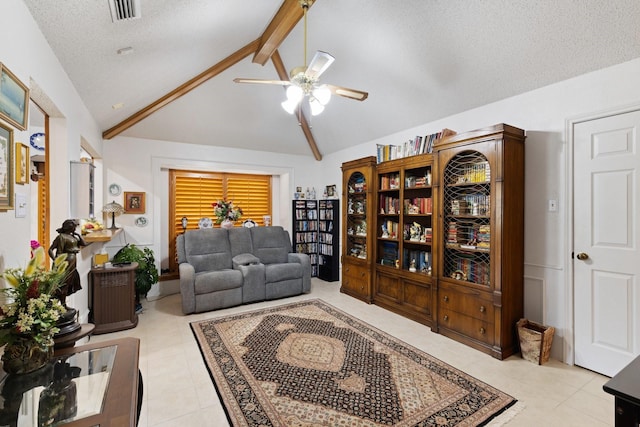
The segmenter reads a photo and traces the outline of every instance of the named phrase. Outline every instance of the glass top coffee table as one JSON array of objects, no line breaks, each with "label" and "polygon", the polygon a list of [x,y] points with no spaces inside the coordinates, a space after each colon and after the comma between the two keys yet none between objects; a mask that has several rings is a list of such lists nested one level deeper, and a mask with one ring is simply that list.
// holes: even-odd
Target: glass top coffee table
[{"label": "glass top coffee table", "polygon": [[138,369],[139,339],[124,338],[59,350],[44,367],[32,373],[17,375],[4,375],[0,383],[0,425],[27,427],[69,425],[67,426],[109,425],[109,420],[116,418],[127,420],[124,425],[136,426],[137,416],[139,377]]}]

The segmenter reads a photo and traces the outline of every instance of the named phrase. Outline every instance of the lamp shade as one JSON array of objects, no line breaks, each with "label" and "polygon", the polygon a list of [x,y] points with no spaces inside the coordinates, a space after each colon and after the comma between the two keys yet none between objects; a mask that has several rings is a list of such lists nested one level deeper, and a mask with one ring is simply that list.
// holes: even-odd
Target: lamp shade
[{"label": "lamp shade", "polygon": [[112,218],[112,224],[110,228],[111,229],[118,229],[115,225],[115,216],[121,214],[125,211],[123,206],[119,204],[114,201],[112,201],[112,202],[105,205],[102,210],[103,213],[111,214]]}]

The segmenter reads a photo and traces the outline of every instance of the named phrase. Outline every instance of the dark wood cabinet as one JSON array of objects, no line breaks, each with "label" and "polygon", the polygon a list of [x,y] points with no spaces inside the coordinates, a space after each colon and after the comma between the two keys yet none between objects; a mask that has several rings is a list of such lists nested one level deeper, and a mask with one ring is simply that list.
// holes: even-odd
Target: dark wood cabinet
[{"label": "dark wood cabinet", "polygon": [[345,293],[369,303],[372,301],[372,278],[371,274],[373,253],[372,245],[373,237],[372,228],[374,203],[372,199],[373,187],[373,173],[377,159],[373,156],[342,163],[343,183],[343,204],[342,273],[341,292]]},{"label": "dark wood cabinet", "polygon": [[437,331],[502,360],[518,350],[516,323],[523,316],[524,234],[524,130],[502,124],[453,136],[435,144],[438,172],[435,184],[438,188],[439,201],[438,244],[439,248],[437,264],[437,318],[434,326]]},{"label": "dark wood cabinet", "polygon": [[126,266],[106,268],[93,268],[90,272],[90,317],[93,324],[95,324],[94,334],[99,334],[113,332],[137,327],[138,319],[135,309],[135,271],[138,263],[132,263]]}]

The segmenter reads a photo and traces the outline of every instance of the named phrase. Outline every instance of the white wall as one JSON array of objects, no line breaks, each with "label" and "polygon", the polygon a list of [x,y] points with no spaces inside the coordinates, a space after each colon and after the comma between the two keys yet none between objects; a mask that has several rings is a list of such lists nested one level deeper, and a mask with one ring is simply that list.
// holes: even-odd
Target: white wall
[{"label": "white wall", "polygon": [[[80,99],[75,89],[21,0],[3,0],[0,6],[0,37],[3,41],[0,45],[0,61],[7,67],[25,84],[30,87],[33,81],[37,83],[38,90],[32,92],[32,96],[47,113],[57,115],[50,121],[50,182],[51,186],[50,229],[52,239],[57,235],[56,230],[69,215],[69,160],[79,160],[80,144],[82,136],[91,145],[93,152],[100,153],[102,149],[101,131]],[[36,228],[33,212],[38,208],[31,203],[28,207],[32,214],[24,218],[15,218],[15,210],[0,212],[0,271],[10,267],[24,267],[29,259],[30,240],[38,237],[31,234]],[[81,251],[78,261],[78,268],[82,281],[83,289],[67,299],[68,304],[79,310],[82,321],[86,321],[88,316],[87,274],[90,268],[91,255],[99,249],[95,243]],[[31,182],[27,185],[15,185],[14,192],[26,195],[30,202],[31,187],[38,184]],[[14,142],[22,142],[29,146],[29,131],[15,131]],[[40,242],[47,248],[51,242]]]}]

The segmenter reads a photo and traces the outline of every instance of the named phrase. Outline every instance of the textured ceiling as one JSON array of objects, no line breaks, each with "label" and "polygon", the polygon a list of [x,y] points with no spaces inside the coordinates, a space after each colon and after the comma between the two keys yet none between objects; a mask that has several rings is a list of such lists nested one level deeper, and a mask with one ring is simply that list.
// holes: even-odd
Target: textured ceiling
[{"label": "textured ceiling", "polygon": [[[312,132],[323,155],[594,70],[640,57],[640,1],[634,0],[317,0],[308,14],[308,56],[321,49],[337,57],[333,65],[323,75],[320,81],[370,92],[364,103],[334,96],[322,114],[311,119]],[[112,23],[107,0],[24,0],[48,41],[102,130],[107,130],[259,37],[280,7],[282,0],[141,0],[142,19]],[[286,98],[280,86],[242,85],[232,82],[235,77],[279,79],[271,62],[259,66],[247,58],[122,133],[127,136],[312,155],[296,119],[283,111],[279,104]],[[304,64],[302,20],[278,49],[287,69]],[[131,46],[135,51],[128,55],[117,55],[116,50]],[[111,107],[119,102],[125,105],[118,110]]]}]

